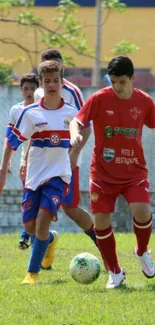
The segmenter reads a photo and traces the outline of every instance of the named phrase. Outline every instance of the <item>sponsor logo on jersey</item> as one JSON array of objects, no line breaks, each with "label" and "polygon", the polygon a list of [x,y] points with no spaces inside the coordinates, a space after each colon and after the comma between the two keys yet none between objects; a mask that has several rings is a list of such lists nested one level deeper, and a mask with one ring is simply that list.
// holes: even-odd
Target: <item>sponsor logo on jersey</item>
[{"label": "sponsor logo on jersey", "polygon": [[136,120],[137,120],[140,115],[140,110],[138,108],[134,107],[134,108],[129,109],[129,112],[133,119]]},{"label": "sponsor logo on jersey", "polygon": [[110,148],[104,148],[104,154],[103,152],[104,160],[107,162],[111,162],[114,158],[115,154],[115,150]]},{"label": "sponsor logo on jersey", "polygon": [[99,197],[100,196],[96,193],[94,192],[92,193],[91,194],[91,201],[93,202],[97,202],[97,201]]},{"label": "sponsor logo on jersey", "polygon": [[106,126],[105,129],[105,134],[107,138],[112,138],[115,134],[119,135],[123,135],[137,137],[139,134],[139,129],[131,128],[115,127],[114,128],[110,126]]},{"label": "sponsor logo on jersey", "polygon": [[105,134],[107,138],[112,138],[114,135],[114,131],[113,127],[109,126],[106,126],[105,129]]},{"label": "sponsor logo on jersey", "polygon": [[64,121],[64,127],[65,129],[69,129],[69,122],[66,118]]},{"label": "sponsor logo on jersey", "polygon": [[35,124],[36,127],[40,127],[44,126],[48,124],[47,122],[39,122]]},{"label": "sponsor logo on jersey", "polygon": [[52,134],[51,139],[50,137],[50,141],[52,145],[56,145],[60,144],[61,140],[60,136],[58,135],[60,134]]},{"label": "sponsor logo on jersey", "polygon": [[114,111],[112,110],[106,110],[107,115],[111,116],[114,115]]},{"label": "sponsor logo on jersey", "polygon": [[51,196],[52,201],[53,201],[56,206],[60,204],[60,200],[59,197],[55,196]]}]

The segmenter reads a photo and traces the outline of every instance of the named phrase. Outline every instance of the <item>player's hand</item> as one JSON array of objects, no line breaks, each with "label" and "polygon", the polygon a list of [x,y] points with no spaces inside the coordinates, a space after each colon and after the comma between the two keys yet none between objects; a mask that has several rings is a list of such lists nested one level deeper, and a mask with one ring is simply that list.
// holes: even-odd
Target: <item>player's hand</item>
[{"label": "player's hand", "polygon": [[20,168],[20,178],[22,182],[25,182],[26,176],[27,166],[27,162],[25,161],[23,161],[23,163]]},{"label": "player's hand", "polygon": [[5,172],[0,169],[0,194],[1,196],[4,187],[6,183],[6,179],[7,177]]},{"label": "player's hand", "polygon": [[78,147],[83,141],[83,136],[81,134],[77,134],[74,138],[73,136],[70,141],[72,147],[73,145],[73,147],[76,146]]}]

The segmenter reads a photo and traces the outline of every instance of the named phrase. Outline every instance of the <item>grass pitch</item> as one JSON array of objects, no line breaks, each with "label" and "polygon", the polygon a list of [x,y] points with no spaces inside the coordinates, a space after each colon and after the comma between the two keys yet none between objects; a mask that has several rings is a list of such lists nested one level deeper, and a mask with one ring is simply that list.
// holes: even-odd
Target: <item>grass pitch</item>
[{"label": "grass pitch", "polygon": [[[117,249],[121,266],[126,272],[127,277],[122,287],[114,290],[106,290],[105,287],[108,276],[103,267],[99,279],[91,285],[81,285],[74,282],[69,273],[69,264],[72,258],[77,254],[86,251],[96,255],[101,261],[99,252],[91,240],[85,234],[64,234],[60,235],[57,249],[57,254],[53,268],[53,271],[40,271],[40,283],[35,286],[22,286],[21,283],[24,277],[29,258],[30,250],[21,251],[17,248],[18,244],[19,234],[0,235],[0,297],[0,325],[119,325],[150,325],[155,323],[155,278],[149,280],[145,278],[141,271],[139,264],[133,253],[135,242],[135,238],[133,234],[116,234],[117,245]],[[151,237],[150,247],[155,262],[155,234]]]}]

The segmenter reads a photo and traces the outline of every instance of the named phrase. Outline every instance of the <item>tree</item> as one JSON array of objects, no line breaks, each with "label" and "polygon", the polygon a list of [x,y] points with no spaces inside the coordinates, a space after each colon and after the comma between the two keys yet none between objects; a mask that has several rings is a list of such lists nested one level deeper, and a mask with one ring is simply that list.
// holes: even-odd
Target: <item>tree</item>
[{"label": "tree", "polygon": [[[34,35],[34,49],[30,49],[24,45],[24,46],[19,43],[14,36],[8,37],[10,38],[2,37],[0,38],[0,42],[8,44],[14,45],[22,50],[27,56],[29,60],[32,67],[36,66],[37,59],[37,55],[40,54],[40,49],[38,49],[38,43],[43,44],[44,48],[48,48],[54,46],[58,48],[68,47],[77,54],[93,58],[93,51],[89,47],[87,38],[86,34],[82,30],[82,26],[76,18],[77,10],[79,6],[72,1],[68,0],[60,0],[57,9],[57,17],[51,21],[58,23],[56,29],[52,29],[47,26],[46,25],[42,18],[35,15],[32,10],[34,4],[34,0],[27,0],[26,2],[22,0],[0,0],[0,22],[7,23],[17,24],[20,29],[20,26],[26,26],[32,30]],[[10,9],[15,6],[21,6],[22,3],[25,10],[20,13],[16,16],[10,18]],[[71,56],[64,56],[64,60],[68,65],[73,65],[73,61]]]},{"label": "tree", "polygon": [[3,58],[0,58],[0,85],[6,84],[9,85],[11,84],[11,80],[10,78],[12,74],[13,70],[12,71],[12,66],[9,62],[5,62]]},{"label": "tree", "polygon": [[115,56],[122,55],[128,55],[134,52],[139,50],[140,49],[137,45],[126,40],[124,40],[120,41],[121,42],[115,44],[115,45],[111,51]]},{"label": "tree", "polygon": [[[102,27],[106,22],[112,10],[115,10],[121,13],[122,13],[126,10],[126,6],[125,4],[120,2],[120,0],[96,0],[96,10],[97,14],[96,21],[96,50],[94,62],[94,66],[92,78],[92,86],[95,87],[100,88],[100,82],[101,78],[100,74],[101,54],[101,33]],[[105,16],[103,15],[105,7],[107,10],[107,12]]]},{"label": "tree", "polygon": [[[100,87],[100,76],[101,54],[101,31],[102,27],[106,22],[113,9],[121,13],[126,10],[126,6],[118,0],[96,0],[97,17],[96,22],[96,52],[89,48],[87,36],[83,31],[83,26],[76,17],[79,6],[70,0],[60,0],[56,11],[58,15],[52,20],[53,26],[56,22],[56,28],[49,28],[45,23],[42,18],[35,15],[33,11],[34,0],[0,0],[0,22],[4,24],[10,23],[15,24],[19,27],[25,26],[29,29],[33,31],[34,43],[34,48],[32,49],[26,46],[27,42],[25,41],[24,45],[19,43],[14,35],[7,37],[0,37],[0,42],[9,45],[13,45],[21,49],[26,56],[27,56],[32,68],[37,67],[37,58],[43,50],[50,47],[63,48],[68,47],[71,51],[83,56],[92,58],[94,61],[94,65],[92,83],[94,87]],[[16,6],[22,6],[24,10],[14,17],[10,16],[11,9]],[[63,59],[66,64],[73,66],[74,64],[72,56],[64,56]],[[129,48],[129,44],[122,43],[120,46],[125,48],[125,46]],[[42,44],[43,48],[39,49],[38,44]],[[24,36],[26,39],[27,35],[25,32]]]}]

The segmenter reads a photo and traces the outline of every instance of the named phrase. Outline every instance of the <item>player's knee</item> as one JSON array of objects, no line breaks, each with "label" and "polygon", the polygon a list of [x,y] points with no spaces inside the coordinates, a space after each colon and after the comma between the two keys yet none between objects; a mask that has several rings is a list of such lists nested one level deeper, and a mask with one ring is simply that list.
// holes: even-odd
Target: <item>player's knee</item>
[{"label": "player's knee", "polygon": [[150,208],[149,204],[145,203],[131,203],[130,206],[132,213],[136,221],[137,220],[139,222],[144,223],[148,221],[150,219],[151,215]]},{"label": "player's knee", "polygon": [[76,222],[77,221],[79,220],[78,206],[77,208],[73,208],[65,206],[64,205],[63,209],[67,216]]},{"label": "player's knee", "polygon": [[35,225],[34,221],[30,221],[32,222],[29,222],[25,224],[24,223],[24,227],[28,234],[33,235],[35,234]]}]

